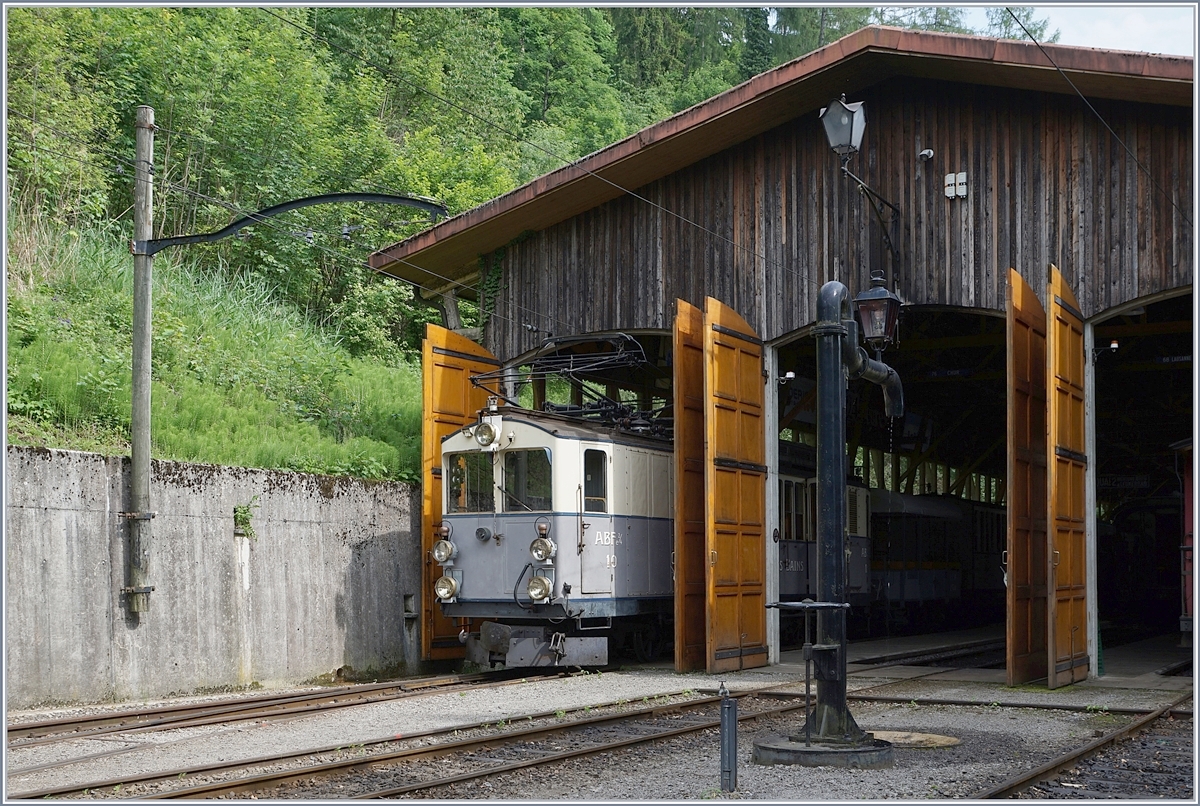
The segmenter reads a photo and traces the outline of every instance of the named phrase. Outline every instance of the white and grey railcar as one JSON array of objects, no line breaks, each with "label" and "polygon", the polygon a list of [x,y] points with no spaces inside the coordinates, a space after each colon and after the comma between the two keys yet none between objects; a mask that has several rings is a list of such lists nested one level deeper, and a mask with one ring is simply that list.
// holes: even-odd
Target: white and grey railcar
[{"label": "white and grey railcar", "polygon": [[651,655],[672,611],[673,457],[670,441],[546,412],[503,406],[484,412],[479,421],[445,437],[442,442],[443,518],[432,554],[443,570],[434,591],[445,616],[477,622],[480,630],[463,634],[468,659],[485,666],[595,665],[608,663],[609,639],[631,638],[638,656]]}]

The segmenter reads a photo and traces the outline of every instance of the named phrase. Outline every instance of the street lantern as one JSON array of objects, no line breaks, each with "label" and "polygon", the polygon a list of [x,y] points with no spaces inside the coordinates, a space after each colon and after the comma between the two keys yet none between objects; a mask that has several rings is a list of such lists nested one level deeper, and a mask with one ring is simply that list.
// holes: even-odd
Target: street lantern
[{"label": "street lantern", "polygon": [[843,93],[840,100],[833,101],[819,113],[819,117],[823,124],[831,148],[845,160],[859,151],[865,127],[865,112],[862,102],[847,103]]},{"label": "street lantern", "polygon": [[902,301],[886,287],[886,281],[882,273],[877,271],[872,273],[870,289],[857,295],[854,301],[863,337],[878,353],[894,342],[895,330]]}]

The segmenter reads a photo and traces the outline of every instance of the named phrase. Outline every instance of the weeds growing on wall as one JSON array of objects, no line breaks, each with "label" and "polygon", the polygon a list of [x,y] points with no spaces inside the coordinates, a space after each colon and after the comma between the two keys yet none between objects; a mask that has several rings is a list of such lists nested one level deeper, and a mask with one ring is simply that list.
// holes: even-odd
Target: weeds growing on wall
[{"label": "weeds growing on wall", "polygon": [[[402,480],[417,479],[420,459],[420,370],[402,357],[388,363],[353,358],[339,342],[278,301],[278,294],[261,279],[245,278],[230,283],[223,275],[167,254],[157,257],[154,268],[152,409],[152,454],[157,458]],[[9,225],[8,374],[9,442],[112,453],[127,453],[131,391],[132,260],[115,238],[104,232],[59,229],[27,219]]]}]

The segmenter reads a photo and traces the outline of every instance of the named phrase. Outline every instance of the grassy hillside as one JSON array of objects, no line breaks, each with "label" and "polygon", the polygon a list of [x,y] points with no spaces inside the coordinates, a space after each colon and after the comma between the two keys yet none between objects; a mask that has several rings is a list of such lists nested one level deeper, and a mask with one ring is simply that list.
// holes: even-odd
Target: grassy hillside
[{"label": "grassy hillside", "polygon": [[[295,311],[276,302],[278,295],[260,279],[246,278],[232,282],[165,252],[154,264],[152,455],[158,458],[404,480],[418,479],[420,456],[420,372],[415,360],[402,358],[390,365],[353,358],[334,334],[320,331]],[[9,223],[7,325],[8,435],[9,443],[128,454],[131,364],[132,256],[111,233],[59,229],[23,217]]]}]

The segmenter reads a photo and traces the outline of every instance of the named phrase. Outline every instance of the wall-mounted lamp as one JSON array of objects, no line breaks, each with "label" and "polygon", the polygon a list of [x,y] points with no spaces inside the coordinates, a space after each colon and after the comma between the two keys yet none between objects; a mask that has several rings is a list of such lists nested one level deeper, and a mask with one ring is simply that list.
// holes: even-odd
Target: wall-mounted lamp
[{"label": "wall-mounted lamp", "polygon": [[788,382],[795,379],[795,374],[793,371],[789,371],[778,377],[778,381],[780,385],[786,384]]},{"label": "wall-mounted lamp", "polygon": [[888,232],[888,226],[883,219],[883,207],[889,208],[893,214],[893,224],[901,214],[898,207],[885,199],[849,170],[848,165],[850,158],[859,151],[865,127],[865,112],[862,102],[847,103],[844,93],[839,100],[832,101],[827,107],[821,109],[819,115],[831,148],[840,156],[842,173],[856,184],[860,192],[870,197],[874,202],[872,209],[881,226],[886,245],[893,258],[895,267],[899,265],[900,256]]},{"label": "wall-mounted lamp", "polygon": [[934,155],[934,150],[927,148],[920,151],[917,156],[919,160],[924,163],[932,159]]},{"label": "wall-mounted lamp", "polygon": [[858,153],[865,128],[865,110],[863,110],[863,102],[847,103],[844,93],[840,99],[833,101],[819,112],[819,117],[822,122],[831,148],[843,158],[843,165],[853,154]]},{"label": "wall-mounted lamp", "polygon": [[1115,353],[1119,347],[1119,343],[1117,339],[1112,339],[1109,346],[1107,348],[1101,347],[1092,349],[1092,363],[1095,364],[1100,355],[1109,352]]}]

